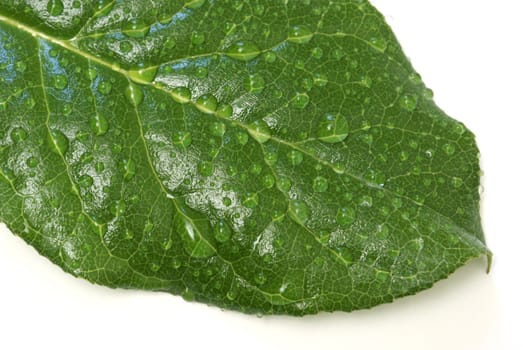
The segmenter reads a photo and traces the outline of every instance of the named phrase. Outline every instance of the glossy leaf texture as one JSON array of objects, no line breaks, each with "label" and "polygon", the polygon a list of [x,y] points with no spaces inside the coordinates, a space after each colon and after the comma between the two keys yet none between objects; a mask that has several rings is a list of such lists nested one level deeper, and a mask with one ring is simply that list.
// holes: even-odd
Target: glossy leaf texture
[{"label": "glossy leaf texture", "polygon": [[71,274],[105,286],[169,292],[193,300],[248,313],[301,315],[327,311],[369,308],[428,288],[474,257],[490,254],[485,245],[479,214],[479,161],[474,135],[434,105],[432,94],[412,67],[380,13],[365,0],[239,1],[226,0],[158,1],[5,0],[0,2],[0,220],[45,256]]}]

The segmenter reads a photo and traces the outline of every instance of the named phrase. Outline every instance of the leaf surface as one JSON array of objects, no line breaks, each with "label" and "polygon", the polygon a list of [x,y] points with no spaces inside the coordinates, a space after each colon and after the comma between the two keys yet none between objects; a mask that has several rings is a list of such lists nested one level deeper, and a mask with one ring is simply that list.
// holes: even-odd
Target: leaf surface
[{"label": "leaf surface", "polygon": [[317,312],[366,308],[426,289],[474,257],[490,254],[484,242],[479,213],[479,161],[473,134],[434,105],[432,94],[411,66],[382,16],[366,0],[248,1],[24,1],[14,0],[0,2],[0,220],[45,256],[71,274],[105,286],[170,292],[194,300],[249,313],[305,315]]}]

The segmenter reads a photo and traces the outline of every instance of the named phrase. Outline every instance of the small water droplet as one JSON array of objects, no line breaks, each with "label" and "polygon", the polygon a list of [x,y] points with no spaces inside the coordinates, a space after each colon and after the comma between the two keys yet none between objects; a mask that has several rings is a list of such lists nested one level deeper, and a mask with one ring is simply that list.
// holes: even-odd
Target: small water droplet
[{"label": "small water droplet", "polygon": [[256,207],[259,203],[259,198],[257,193],[253,193],[249,192],[245,194],[242,199],[242,203],[246,208],[250,208],[251,209]]},{"label": "small water droplet", "polygon": [[22,128],[18,127],[12,130],[10,134],[11,139],[15,144],[20,142],[26,139],[28,135],[26,130]]},{"label": "small water droplet", "polygon": [[218,103],[218,102],[215,96],[211,94],[205,94],[201,96],[195,101],[195,107],[202,112],[208,114],[212,114],[216,111]]},{"label": "small water droplet", "polygon": [[220,104],[217,109],[215,113],[216,115],[217,116],[221,118],[227,119],[231,117],[233,113],[233,109],[231,105],[227,104]]},{"label": "small water droplet", "polygon": [[143,100],[144,96],[141,87],[134,83],[130,82],[128,86],[126,87],[125,92],[125,96],[129,102],[135,106],[136,106],[140,105]]},{"label": "small water droplet", "polygon": [[265,86],[265,81],[263,77],[259,74],[254,74],[250,75],[244,79],[244,87],[246,91],[254,94],[258,94],[262,92],[264,90]]},{"label": "small water droplet", "polygon": [[313,190],[318,193],[322,193],[327,191],[329,186],[328,180],[325,177],[319,176],[313,180]]},{"label": "small water droplet", "polygon": [[403,96],[402,96],[400,100],[400,106],[404,109],[411,112],[415,110],[418,104],[418,98],[416,95],[412,94],[407,94]]},{"label": "small water droplet", "polygon": [[222,203],[227,207],[228,207],[232,204],[232,200],[228,197],[223,197],[222,199]]},{"label": "small water droplet", "polygon": [[136,165],[133,159],[127,159],[126,160],[122,160],[120,163],[120,168],[123,174],[124,180],[128,181],[132,179],[134,176],[136,172]]},{"label": "small water droplet", "polygon": [[58,16],[62,14],[64,9],[64,5],[62,1],[60,0],[51,0],[47,2],[47,9],[48,13],[52,16]]},{"label": "small water droplet", "polygon": [[198,67],[197,67],[195,71],[195,75],[198,79],[202,79],[207,77],[208,75],[208,69],[205,67],[200,67],[202,66]]},{"label": "small water droplet", "polygon": [[281,176],[277,178],[276,184],[279,190],[283,192],[287,192],[291,189],[292,183],[290,179],[288,177],[284,176]]},{"label": "small water droplet", "polygon": [[452,180],[452,183],[455,188],[459,188],[462,187],[463,183],[463,180],[462,179],[458,177],[454,177]]},{"label": "small water droplet", "polygon": [[313,34],[311,30],[307,26],[303,25],[295,25],[290,28],[288,34],[288,41],[299,44],[305,44],[309,42],[310,42],[313,37]]},{"label": "small water droplet", "polygon": [[205,41],[205,34],[197,31],[193,31],[191,34],[191,43],[194,45],[200,45],[204,43]]},{"label": "small water droplet", "polygon": [[34,168],[38,166],[39,162],[39,160],[35,157],[29,157],[26,161],[27,166],[30,168]]},{"label": "small water droplet", "polygon": [[149,31],[150,27],[146,25],[143,21],[135,20],[132,21],[124,25],[121,32],[129,37],[136,38],[144,38],[147,34]]},{"label": "small water droplet", "polygon": [[292,105],[296,108],[302,109],[306,108],[310,101],[310,99],[307,93],[297,93],[294,97],[292,101]]},{"label": "small water droplet", "polygon": [[451,156],[455,154],[456,148],[453,144],[445,144],[443,147],[444,152],[449,156]]},{"label": "small water droplet", "polygon": [[116,217],[122,216],[125,212],[126,208],[125,202],[122,200],[118,200],[110,205],[110,212]]},{"label": "small water droplet", "polygon": [[80,177],[78,180],[78,184],[80,187],[87,188],[93,185],[93,178],[90,176],[86,174],[81,176]]},{"label": "small water droplet", "polygon": [[65,135],[60,131],[55,129],[51,129],[49,133],[48,140],[49,144],[51,147],[52,151],[62,156],[64,156],[68,149],[69,145],[69,141]]},{"label": "small water droplet", "polygon": [[422,79],[420,75],[417,73],[413,73],[409,75],[409,79],[413,84],[418,85],[422,83]]},{"label": "small water droplet", "polygon": [[336,143],[344,141],[348,137],[349,131],[349,127],[348,122],[345,117],[328,113],[322,116],[319,120],[317,130],[317,135],[318,139],[326,143]]},{"label": "small water droplet", "polygon": [[186,87],[180,86],[181,87],[177,87],[172,90],[172,98],[176,101],[183,104],[188,103],[191,99],[192,95],[190,90]]},{"label": "small water droplet", "polygon": [[351,208],[345,207],[343,207],[338,209],[336,216],[336,221],[340,226],[344,226],[345,227],[350,225],[354,223],[356,216],[355,210]]},{"label": "small water droplet", "polygon": [[322,48],[320,47],[316,47],[311,50],[311,56],[316,59],[319,60],[323,57],[323,53],[324,53]]},{"label": "small water droplet", "polygon": [[292,219],[299,224],[302,225],[309,219],[311,212],[310,214],[310,209],[304,200],[291,200],[289,204],[289,214],[291,218]]},{"label": "small water droplet", "polygon": [[296,150],[291,150],[287,155],[287,157],[289,161],[293,166],[297,166],[301,164],[303,161],[303,154],[300,152]]},{"label": "small water droplet", "polygon": [[252,137],[258,142],[262,144],[268,142],[271,137],[271,132],[269,127],[265,121],[261,120],[257,120],[247,126],[247,130],[251,136]]},{"label": "small water droplet", "polygon": [[211,135],[218,137],[223,137],[226,131],[226,127],[224,123],[220,122],[214,122],[210,124],[209,129]]},{"label": "small water droplet", "polygon": [[265,174],[262,179],[262,183],[265,188],[269,189],[273,187],[275,183],[275,178],[270,174]]},{"label": "small water droplet", "polygon": [[212,162],[208,161],[200,161],[198,164],[197,169],[199,174],[205,177],[209,177],[209,176],[213,175],[214,171],[214,165]]},{"label": "small water droplet", "polygon": [[15,64],[15,69],[17,72],[24,73],[27,69],[27,64],[23,61],[17,61]]},{"label": "small water droplet", "polygon": [[265,60],[265,62],[269,63],[273,63],[275,62],[277,57],[275,53],[271,51],[267,52],[266,52],[264,56]]},{"label": "small water droplet", "polygon": [[89,124],[91,129],[96,136],[101,136],[106,134],[108,130],[109,126],[108,120],[103,116],[99,114],[97,114],[89,119]]},{"label": "small water droplet", "polygon": [[219,220],[217,224],[214,227],[214,236],[217,241],[223,243],[227,242],[231,237],[232,233],[231,229],[227,223],[223,220]]},{"label": "small water droplet", "polygon": [[103,81],[99,83],[97,87],[98,92],[99,92],[104,95],[108,95],[112,90],[112,85],[110,82],[106,81]]},{"label": "small water droplet", "polygon": [[53,77],[53,84],[56,89],[63,90],[67,87],[68,83],[68,82],[67,78],[63,75],[61,74],[59,74]]},{"label": "small water droplet", "polygon": [[238,42],[234,44],[230,47],[228,49],[225,53],[228,57],[238,60],[243,61],[249,61],[257,57],[261,53],[259,47],[255,44],[251,42],[246,41],[244,42]]},{"label": "small water droplet", "polygon": [[195,299],[195,294],[191,291],[189,289],[185,289],[181,294],[182,297],[185,301],[190,302],[194,301]]},{"label": "small water droplet", "polygon": [[313,82],[315,86],[321,87],[326,86],[328,82],[328,76],[322,73],[315,73],[313,78]]},{"label": "small water droplet", "polygon": [[122,53],[129,53],[133,48],[133,44],[128,41],[121,41],[119,44],[119,48]]},{"label": "small water droplet", "polygon": [[379,51],[383,52],[387,49],[388,43],[387,45],[387,41],[382,38],[376,37],[372,37],[369,41],[369,42],[373,47]]},{"label": "small water droplet", "polygon": [[190,132],[184,131],[176,131],[172,138],[173,144],[181,148],[186,148],[190,146],[192,142],[192,136]]},{"label": "small water droplet", "polygon": [[241,145],[243,146],[247,144],[248,143],[249,137],[247,133],[242,131],[239,131],[235,133],[235,135],[236,141]]}]

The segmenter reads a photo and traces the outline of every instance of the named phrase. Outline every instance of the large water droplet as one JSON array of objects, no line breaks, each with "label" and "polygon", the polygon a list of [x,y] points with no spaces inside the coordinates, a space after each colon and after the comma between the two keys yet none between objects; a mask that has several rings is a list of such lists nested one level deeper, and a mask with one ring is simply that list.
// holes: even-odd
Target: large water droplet
[{"label": "large water droplet", "polygon": [[351,208],[345,207],[343,207],[338,209],[336,216],[336,222],[341,226],[348,226],[355,222],[356,215],[355,210]]},{"label": "large water droplet", "polygon": [[94,133],[97,136],[101,136],[107,133],[109,126],[108,120],[103,116],[99,114],[97,114],[89,119],[89,124],[91,129]]},{"label": "large water droplet", "polygon": [[292,26],[289,30],[288,37],[288,41],[295,43],[302,44],[304,44],[310,42],[313,37],[313,33],[312,32],[307,26],[303,25],[294,25],[296,26]]},{"label": "large water droplet", "polygon": [[214,236],[217,241],[223,243],[227,242],[231,237],[232,236],[232,232],[229,226],[224,220],[220,220],[214,227]]},{"label": "large water droplet", "polygon": [[62,156],[67,152],[69,145],[69,141],[65,135],[60,131],[55,129],[51,129],[49,133],[48,140],[48,142],[53,152],[54,152]]},{"label": "large water droplet", "polygon": [[244,87],[246,91],[254,94],[258,94],[264,90],[265,86],[265,81],[263,77],[259,74],[255,74],[249,75],[244,81]]},{"label": "large water droplet", "polygon": [[47,10],[51,16],[58,16],[62,14],[64,9],[64,6],[62,1],[60,0],[49,0],[47,4]]},{"label": "large water droplet", "polygon": [[252,137],[258,142],[262,144],[268,142],[271,137],[271,132],[269,127],[265,121],[261,120],[257,120],[247,126],[247,130],[251,136]]},{"label": "large water droplet", "polygon": [[195,107],[202,112],[208,114],[212,114],[216,111],[218,103],[218,102],[215,96],[211,94],[205,94],[201,96],[195,101]]},{"label": "large water droplet", "polygon": [[292,200],[289,204],[289,214],[291,218],[292,219],[301,225],[302,225],[309,219],[310,215],[310,209],[306,203],[302,200]]},{"label": "large water droplet", "polygon": [[124,94],[128,101],[135,106],[136,106],[140,105],[143,100],[144,95],[142,90],[140,86],[131,82],[130,82],[128,86],[126,88]]},{"label": "large water droplet", "polygon": [[349,132],[349,127],[348,122],[345,117],[338,115],[327,113],[320,118],[318,123],[317,134],[318,139],[324,142],[329,143],[336,143],[344,141],[347,137]]},{"label": "large water droplet", "polygon": [[229,57],[237,60],[244,61],[249,61],[257,57],[261,53],[259,47],[255,44],[251,42],[245,41],[247,42],[238,42],[234,44],[226,50],[225,54]]}]

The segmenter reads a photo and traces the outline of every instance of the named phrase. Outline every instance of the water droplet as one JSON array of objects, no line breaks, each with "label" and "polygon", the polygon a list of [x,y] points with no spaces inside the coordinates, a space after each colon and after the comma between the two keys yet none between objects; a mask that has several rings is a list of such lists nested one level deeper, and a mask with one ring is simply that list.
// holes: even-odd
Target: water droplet
[{"label": "water droplet", "polygon": [[67,87],[68,83],[68,82],[67,78],[63,75],[61,74],[59,74],[53,77],[53,84],[56,89],[63,90]]},{"label": "water droplet", "polygon": [[227,242],[231,237],[232,236],[232,232],[229,226],[224,220],[220,220],[214,227],[214,236],[217,241],[223,243]]},{"label": "water droplet", "polygon": [[372,37],[369,41],[369,42],[373,47],[379,51],[384,52],[387,48],[388,45],[386,41],[382,38]]},{"label": "water droplet", "polygon": [[455,154],[456,148],[453,144],[445,144],[443,147],[444,152],[449,156],[451,156]]},{"label": "water droplet", "polygon": [[106,81],[103,81],[99,83],[97,87],[98,92],[99,92],[104,95],[108,95],[112,90],[112,85],[111,83]]},{"label": "water droplet", "polygon": [[276,163],[278,159],[278,155],[276,152],[272,151],[266,151],[268,152],[264,153],[264,160],[266,163],[267,164],[271,166],[275,164],[277,164]]},{"label": "water droplet", "polygon": [[259,272],[259,273],[255,275],[254,279],[255,283],[259,285],[263,285],[266,281],[266,277],[264,276],[263,272]]},{"label": "water droplet", "polygon": [[415,110],[418,104],[418,98],[416,95],[412,94],[405,94],[400,100],[400,106],[406,110],[411,112]]},{"label": "water droplet", "polygon": [[265,81],[263,77],[259,74],[254,74],[250,75],[244,79],[244,87],[246,91],[254,94],[258,94],[262,92],[264,90],[265,86]]},{"label": "water droplet", "polygon": [[292,101],[292,105],[296,108],[303,109],[309,104],[310,100],[308,94],[304,93],[297,93],[294,97]]},{"label": "water droplet", "polygon": [[233,113],[233,109],[231,105],[227,104],[220,104],[217,109],[215,115],[221,118],[225,118],[226,119],[231,117]]},{"label": "water droplet", "polygon": [[143,21],[133,20],[123,26],[122,33],[128,36],[128,37],[137,38],[142,38],[146,36],[149,31],[150,27],[146,25]]},{"label": "water droplet", "polygon": [[208,69],[205,67],[197,67],[195,71],[195,76],[200,79],[206,78],[208,75]]},{"label": "water droplet", "polygon": [[247,133],[242,131],[239,131],[235,133],[235,137],[238,143],[243,146],[247,144],[248,142],[249,137]]},{"label": "water droplet", "polygon": [[266,52],[264,56],[265,60],[265,62],[269,63],[273,63],[275,62],[277,57],[275,53],[271,51],[267,52]]},{"label": "water droplet", "polygon": [[197,170],[198,168],[198,173],[203,176],[208,177],[214,174],[214,165],[212,162],[208,161],[201,161],[198,163]]},{"label": "water droplet", "polygon": [[39,162],[37,158],[35,157],[29,157],[26,161],[27,166],[30,168],[34,168],[38,166]]},{"label": "water droplet", "polygon": [[262,179],[262,183],[265,188],[269,189],[273,187],[275,183],[275,178],[270,174],[265,174]]},{"label": "water droplet", "polygon": [[120,162],[120,168],[123,174],[124,180],[128,181],[131,180],[134,176],[136,172],[136,166],[135,162],[131,159],[127,159]]},{"label": "water droplet", "polygon": [[271,137],[271,132],[268,125],[262,120],[257,120],[247,126],[247,130],[251,136],[252,137],[258,142],[262,144],[268,142]]},{"label": "water droplet", "polygon": [[369,208],[373,206],[373,199],[372,197],[368,195],[365,195],[361,197],[359,201],[359,205],[363,207],[369,207]]},{"label": "water droplet", "polygon": [[289,214],[292,220],[293,220],[299,224],[302,225],[309,219],[310,215],[310,209],[304,200],[292,200],[289,204]]},{"label": "water droplet", "polygon": [[328,78],[325,74],[321,73],[315,73],[313,78],[313,82],[315,86],[322,87],[328,84]]},{"label": "water droplet", "polygon": [[119,44],[119,48],[122,53],[128,53],[133,49],[133,45],[128,41],[121,41]]},{"label": "water droplet", "polygon": [[78,184],[80,187],[87,188],[93,185],[93,180],[91,176],[85,174],[85,175],[80,176],[80,177],[78,180]]},{"label": "water droplet", "polygon": [[25,129],[18,127],[12,130],[10,134],[11,139],[15,144],[20,142],[26,139],[28,135]]},{"label": "water droplet", "polygon": [[144,69],[134,70],[128,71],[128,74],[129,78],[137,83],[151,83],[155,78],[157,74],[158,69],[157,65],[153,67],[146,68]]},{"label": "water droplet", "polygon": [[60,131],[55,129],[51,129],[49,133],[48,140],[49,144],[51,147],[52,151],[62,156],[64,156],[68,149],[69,145],[69,141],[65,135]]},{"label": "water droplet", "polygon": [[101,136],[107,133],[109,126],[108,120],[103,116],[99,114],[97,114],[89,119],[89,124],[91,129],[94,133],[97,136]]},{"label": "water droplet", "polygon": [[172,98],[176,101],[183,104],[188,103],[191,99],[192,95],[190,90],[186,87],[180,86],[181,87],[177,87],[172,90]]},{"label": "water droplet", "polygon": [[204,5],[206,0],[193,0],[185,3],[185,7],[189,8],[190,9],[195,9],[199,8]]},{"label": "water droplet", "polygon": [[204,43],[205,41],[205,37],[204,33],[193,31],[191,34],[191,43],[194,45],[200,45]]},{"label": "water droplet", "polygon": [[208,114],[213,114],[216,110],[218,103],[218,102],[215,96],[211,94],[205,94],[201,96],[195,101],[195,107],[202,112]]},{"label": "water droplet", "polygon": [[455,188],[459,188],[462,187],[463,183],[463,180],[462,179],[458,177],[454,177],[452,180],[452,183]]},{"label": "water droplet", "polygon": [[17,61],[15,64],[15,69],[17,72],[24,73],[27,69],[27,64],[23,61]]},{"label": "water droplet", "polygon": [[317,131],[317,135],[318,139],[326,143],[336,143],[344,141],[348,137],[349,131],[349,127],[347,119],[342,116],[328,113],[320,117],[318,124]]},{"label": "water droplet", "polygon": [[64,6],[62,1],[60,0],[51,0],[47,2],[47,10],[51,16],[58,16],[62,14],[64,9]]},{"label": "water droplet", "polygon": [[422,79],[420,75],[417,73],[413,73],[409,75],[409,79],[413,84],[418,85],[422,83]]},{"label": "water droplet", "polygon": [[288,192],[291,188],[292,184],[291,180],[287,177],[283,176],[281,176],[277,178],[276,183],[277,186],[280,191],[284,192]]},{"label": "water droplet", "polygon": [[228,57],[238,60],[243,61],[249,61],[257,57],[261,53],[259,47],[255,44],[251,42],[245,41],[247,42],[238,42],[234,44],[230,47],[228,49],[225,53]]},{"label": "water droplet", "polygon": [[329,186],[328,180],[320,175],[313,180],[313,189],[315,192],[322,193],[327,191]]},{"label": "water droplet", "polygon": [[313,37],[313,33],[312,32],[307,26],[303,25],[294,25],[296,26],[292,26],[289,30],[288,37],[288,41],[295,43],[301,44],[305,44],[309,42],[310,42]]},{"label": "water droplet", "polygon": [[189,289],[185,289],[181,294],[182,297],[185,301],[190,302],[194,301],[195,299],[195,294],[191,291]]},{"label": "water droplet", "polygon": [[354,223],[356,216],[355,210],[351,208],[345,207],[343,207],[338,209],[336,216],[336,222],[341,226],[348,226]]},{"label": "water droplet", "polygon": [[172,138],[173,144],[181,148],[186,148],[190,146],[192,142],[192,136],[190,132],[184,131],[176,131]]},{"label": "water droplet", "polygon": [[140,105],[143,100],[144,96],[141,87],[134,83],[130,82],[128,86],[126,88],[124,94],[128,101],[135,106],[136,106]]},{"label": "water droplet", "polygon": [[245,194],[242,199],[242,203],[246,208],[250,208],[251,209],[256,207],[259,203],[259,198],[257,193],[253,193],[249,192]]},{"label": "water droplet", "polygon": [[210,124],[209,129],[211,135],[218,137],[223,137],[226,131],[226,127],[224,123],[220,122],[214,122]]},{"label": "water droplet", "polygon": [[303,154],[300,152],[296,150],[291,150],[287,155],[287,157],[289,161],[293,166],[297,166],[301,164],[303,161]]},{"label": "water droplet", "polygon": [[323,57],[323,53],[324,53],[322,48],[320,47],[316,47],[311,50],[311,56],[314,58],[319,60],[320,59]]},{"label": "water droplet", "polygon": [[222,202],[226,207],[230,206],[232,204],[232,200],[228,197],[223,197]]},{"label": "water droplet", "polygon": [[235,300],[237,297],[237,292],[233,291],[228,291],[226,295],[227,299],[229,299],[231,301]]},{"label": "water droplet", "polygon": [[125,212],[126,208],[125,202],[122,200],[118,200],[110,205],[110,212],[116,217],[122,216]]}]

